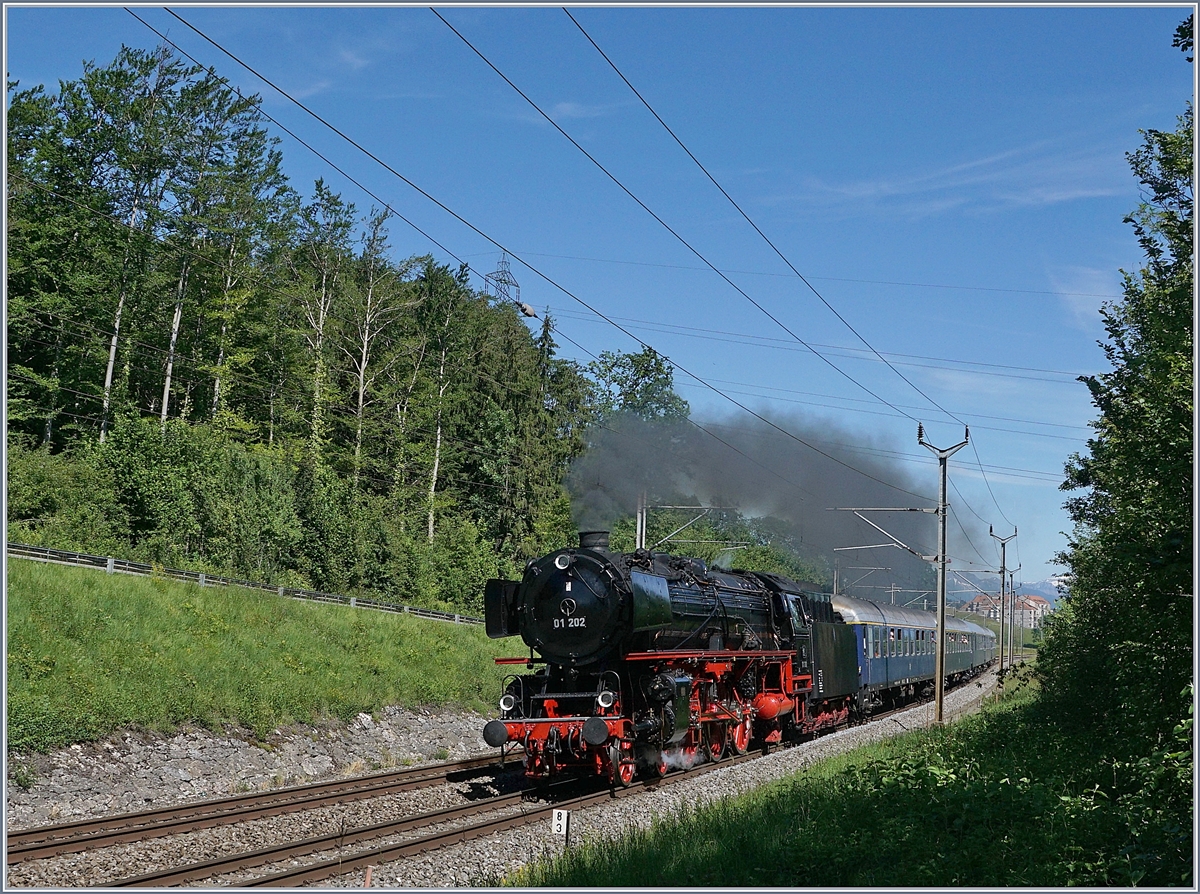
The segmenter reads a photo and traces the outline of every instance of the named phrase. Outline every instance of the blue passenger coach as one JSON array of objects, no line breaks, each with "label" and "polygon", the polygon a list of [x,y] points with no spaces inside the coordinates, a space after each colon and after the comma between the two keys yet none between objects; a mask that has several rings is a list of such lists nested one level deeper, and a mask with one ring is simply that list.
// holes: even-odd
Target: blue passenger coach
[{"label": "blue passenger coach", "polygon": [[[927,695],[933,692],[936,656],[936,615],[893,605],[836,595],[831,598],[834,609],[856,632],[860,684],[859,705],[868,711],[883,706],[886,701],[898,701],[920,694]],[[996,651],[996,634],[980,625],[948,615],[945,620],[946,635],[945,674],[950,683],[976,675],[995,659]]]}]

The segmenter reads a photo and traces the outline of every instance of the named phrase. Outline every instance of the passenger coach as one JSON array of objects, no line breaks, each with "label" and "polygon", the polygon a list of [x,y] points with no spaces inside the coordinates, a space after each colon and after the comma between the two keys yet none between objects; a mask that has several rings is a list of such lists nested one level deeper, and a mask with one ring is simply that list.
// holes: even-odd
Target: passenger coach
[{"label": "passenger coach", "polygon": [[[833,609],[855,630],[860,678],[860,697],[868,709],[882,706],[885,695],[892,700],[932,693],[936,659],[936,616],[924,611],[837,595],[832,598]],[[947,615],[945,619],[946,637],[945,676],[952,683],[979,670],[995,657],[995,633],[972,622]]]}]

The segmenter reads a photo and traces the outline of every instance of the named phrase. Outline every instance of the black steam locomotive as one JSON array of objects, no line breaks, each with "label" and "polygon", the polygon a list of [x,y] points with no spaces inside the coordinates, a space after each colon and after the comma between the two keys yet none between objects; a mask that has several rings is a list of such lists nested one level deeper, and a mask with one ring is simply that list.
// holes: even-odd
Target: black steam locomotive
[{"label": "black steam locomotive", "polygon": [[[484,740],[494,748],[517,742],[524,747],[526,774],[535,777],[553,776],[565,769],[591,772],[627,786],[640,771],[655,774],[746,751],[752,742],[767,747],[786,738],[797,739],[933,687],[935,615],[822,593],[816,587],[765,572],[711,570],[702,560],[643,550],[617,554],[608,550],[608,532],[581,533],[580,547],[560,550],[530,563],[521,582],[489,580],[485,593],[486,630],[491,638],[520,635],[530,650],[530,657],[498,659],[501,664],[524,664],[529,672],[508,677],[500,703],[501,718],[485,725]],[[947,620],[947,677],[952,679],[976,674],[994,658],[994,635],[982,627],[956,619]]]}]

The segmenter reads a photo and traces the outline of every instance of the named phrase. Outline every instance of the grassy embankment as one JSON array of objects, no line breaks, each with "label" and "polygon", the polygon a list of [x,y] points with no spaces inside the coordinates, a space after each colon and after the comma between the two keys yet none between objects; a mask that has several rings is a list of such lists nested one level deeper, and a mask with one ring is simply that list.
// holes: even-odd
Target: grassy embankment
[{"label": "grassy embankment", "polygon": [[487,711],[500,690],[501,674],[492,659],[513,643],[488,641],[481,627],[451,624],[340,606],[307,603],[238,588],[211,587],[10,560],[8,572],[7,728],[9,749],[40,750],[96,739],[127,724],[168,731],[186,722],[217,728],[226,723],[247,727],[261,738],[281,724],[333,717],[344,719],[391,704],[466,707]]},{"label": "grassy embankment", "polygon": [[1147,761],[1126,765],[1107,758],[1102,744],[1060,727],[1031,692],[1026,678],[1008,682],[1009,695],[1001,704],[946,728],[915,731],[821,764],[748,795],[666,817],[618,842],[578,845],[557,858],[537,862],[502,882],[514,886],[599,887],[811,886],[822,887],[1149,885],[1187,885],[1191,877],[1191,804],[1190,729],[1179,732],[1186,739]]}]

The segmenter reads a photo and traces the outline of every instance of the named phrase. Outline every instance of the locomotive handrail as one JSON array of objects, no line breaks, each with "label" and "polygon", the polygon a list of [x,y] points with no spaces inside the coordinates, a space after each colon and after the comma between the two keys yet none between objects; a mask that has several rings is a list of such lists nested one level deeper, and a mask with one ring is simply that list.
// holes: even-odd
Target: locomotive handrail
[{"label": "locomotive handrail", "polygon": [[349,607],[408,614],[427,619],[462,624],[483,625],[483,619],[468,615],[389,602],[370,598],[328,593],[302,588],[278,586],[191,570],[165,568],[118,558],[65,551],[48,547],[8,542],[6,546],[7,556],[79,567],[104,569],[109,573],[123,573],[137,576],[164,577],[195,583],[201,586],[235,586],[274,593],[278,596],[320,602],[341,604]]}]

